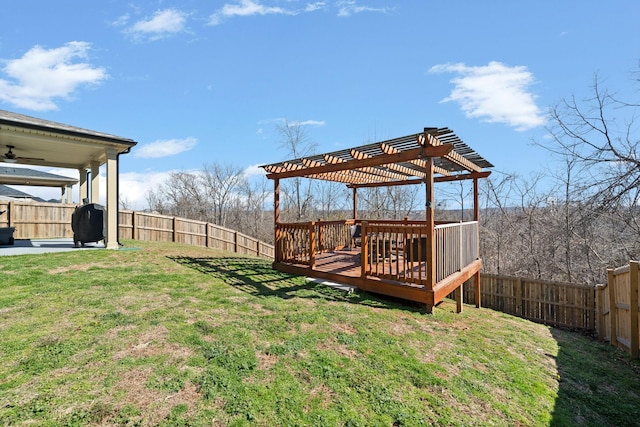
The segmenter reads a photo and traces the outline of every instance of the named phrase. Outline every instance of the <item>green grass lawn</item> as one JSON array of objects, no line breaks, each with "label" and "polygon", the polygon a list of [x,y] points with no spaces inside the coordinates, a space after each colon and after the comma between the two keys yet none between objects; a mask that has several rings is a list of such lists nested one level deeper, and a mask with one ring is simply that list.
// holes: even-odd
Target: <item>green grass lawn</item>
[{"label": "green grass lawn", "polygon": [[455,314],[455,303],[446,301],[427,316],[422,307],[363,293],[347,294],[274,271],[267,260],[248,258],[189,246],[127,241],[127,245],[141,250],[91,251],[0,258],[0,425],[102,425],[119,426],[158,425],[175,426],[246,425],[277,426],[568,425],[620,426],[640,424],[640,364],[618,350],[578,334],[547,327],[493,311],[466,307],[462,314]]}]

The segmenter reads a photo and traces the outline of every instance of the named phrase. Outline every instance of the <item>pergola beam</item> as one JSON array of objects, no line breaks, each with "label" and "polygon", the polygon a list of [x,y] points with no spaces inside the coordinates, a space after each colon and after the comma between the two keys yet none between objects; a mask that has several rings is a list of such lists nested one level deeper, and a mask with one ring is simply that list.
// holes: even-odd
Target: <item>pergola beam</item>
[{"label": "pergola beam", "polygon": [[[447,176],[434,177],[434,182],[447,182],[465,180],[484,178],[487,178],[492,173],[489,171],[484,171],[482,172],[476,172]],[[424,184],[424,179],[411,179],[413,180],[398,181],[375,183],[365,183],[348,185],[349,188],[362,188],[386,186],[394,186],[411,185]]]},{"label": "pergola beam", "polygon": [[406,162],[411,160],[424,158],[443,157],[450,153],[453,149],[453,144],[445,144],[438,146],[431,146],[421,147],[392,154],[379,155],[364,159],[356,159],[349,161],[343,161],[339,163],[330,163],[320,166],[308,167],[296,170],[290,170],[274,173],[269,173],[266,178],[282,178],[301,177],[325,173],[359,169],[374,166],[379,166],[391,163]]}]

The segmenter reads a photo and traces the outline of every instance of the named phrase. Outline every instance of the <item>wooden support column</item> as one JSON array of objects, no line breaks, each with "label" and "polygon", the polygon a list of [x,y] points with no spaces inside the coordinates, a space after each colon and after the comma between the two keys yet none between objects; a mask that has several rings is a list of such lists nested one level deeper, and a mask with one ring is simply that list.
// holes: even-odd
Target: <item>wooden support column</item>
[{"label": "wooden support column", "polygon": [[278,225],[280,221],[280,183],[278,178],[275,178],[274,181],[274,262],[279,262],[282,258],[281,249],[279,243],[280,239]]},{"label": "wooden support column", "polygon": [[361,276],[363,279],[367,276],[369,253],[369,244],[367,236],[368,232],[367,228],[368,224],[366,221],[361,224]]},{"label": "wooden support column", "polygon": [[357,188],[355,187],[353,187],[353,214],[352,218],[355,220],[359,219],[358,218],[357,211]]},{"label": "wooden support column", "polygon": [[473,190],[474,196],[473,205],[474,217],[474,221],[479,221],[479,197],[478,182],[478,178],[474,178],[473,181]]},{"label": "wooden support column", "polygon": [[[434,229],[435,225],[434,216],[434,191],[433,187],[434,183],[434,165],[433,158],[430,157],[425,160],[426,164],[426,175],[425,179],[426,189],[426,207],[425,205],[426,217],[427,236],[426,243],[426,283],[425,290],[432,293],[435,286],[435,248]],[[431,314],[433,311],[433,305],[427,303],[427,313]]]},{"label": "wooden support column", "polygon": [[[473,178],[473,189],[474,197],[473,201],[474,221],[478,221],[478,234],[479,232],[479,197],[478,182],[478,178]],[[474,274],[475,294],[475,302],[476,308],[481,308],[481,282],[480,273],[479,271]],[[478,254],[480,254],[480,240],[478,237]]]},{"label": "wooden support column", "polygon": [[460,314],[463,310],[463,285],[460,285],[455,292],[456,304],[456,312]]}]

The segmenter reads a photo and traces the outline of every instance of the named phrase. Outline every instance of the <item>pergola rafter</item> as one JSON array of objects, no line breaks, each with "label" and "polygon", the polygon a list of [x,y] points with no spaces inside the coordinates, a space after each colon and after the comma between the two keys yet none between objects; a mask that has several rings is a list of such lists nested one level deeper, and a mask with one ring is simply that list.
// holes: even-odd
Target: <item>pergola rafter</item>
[{"label": "pergola rafter", "polygon": [[[280,178],[303,177],[331,180],[348,184],[364,184],[378,182],[394,182],[423,178],[427,177],[428,159],[433,159],[432,169],[435,174],[446,176],[453,176],[460,173],[479,172],[492,165],[471,149],[450,130],[446,128],[426,128],[424,132],[352,148],[263,166],[269,179]],[[340,173],[345,171],[358,172],[357,177]]]}]

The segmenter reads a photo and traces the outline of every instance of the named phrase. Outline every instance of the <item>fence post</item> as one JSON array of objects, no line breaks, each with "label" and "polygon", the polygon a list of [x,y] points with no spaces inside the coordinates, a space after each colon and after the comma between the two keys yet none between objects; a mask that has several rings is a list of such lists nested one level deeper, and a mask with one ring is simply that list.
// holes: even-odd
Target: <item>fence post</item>
[{"label": "fence post", "polygon": [[256,240],[256,256],[260,256],[260,241],[258,240]]},{"label": "fence post", "polygon": [[136,225],[137,218],[136,211],[132,211],[131,215],[132,227],[132,233],[131,237],[133,240],[137,240],[138,238],[138,234],[137,223]]},{"label": "fence post", "polygon": [[176,237],[177,233],[176,228],[176,217],[172,217],[172,242],[176,242]]},{"label": "fence post", "polygon": [[524,317],[524,305],[522,299],[522,278],[518,277],[515,284],[516,287],[515,292],[515,314],[519,316]]},{"label": "fence post", "polygon": [[615,293],[614,286],[615,282],[614,269],[607,269],[608,276],[609,298],[609,305],[610,327],[610,344],[617,347],[617,310],[615,298]]},{"label": "fence post", "polygon": [[205,225],[205,247],[208,248],[209,248],[210,244],[210,224],[207,222]]},{"label": "fence post", "polygon": [[11,200],[8,204],[8,208],[6,213],[8,222],[7,227],[12,227],[14,222],[15,208],[15,202]]},{"label": "fence post", "polygon": [[639,265],[638,261],[630,261],[630,350],[632,358],[638,358],[639,354],[639,342],[638,317],[638,282],[639,274],[638,276]]},{"label": "fence post", "polygon": [[[597,302],[596,301],[596,289],[598,289],[594,287],[592,291],[589,292],[589,296],[587,304],[588,307],[593,307],[595,311]],[[596,319],[595,312],[591,312],[593,313],[592,314],[588,320],[588,328],[591,330],[595,331],[596,329]]]},{"label": "fence post", "polygon": [[596,308],[597,326],[598,337],[602,342],[606,335],[604,323],[604,317],[603,296],[605,285],[600,284],[596,286]]},{"label": "fence post", "polygon": [[238,253],[238,233],[236,230],[234,233],[234,252],[237,253]]}]

